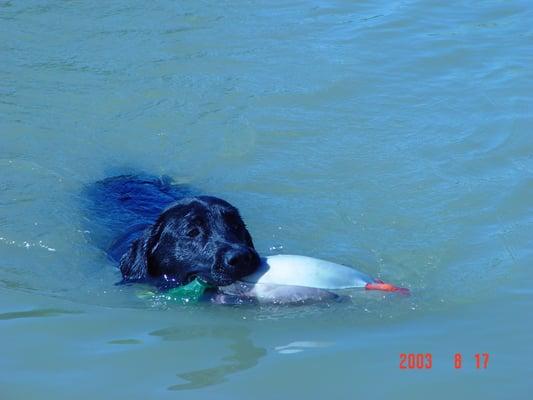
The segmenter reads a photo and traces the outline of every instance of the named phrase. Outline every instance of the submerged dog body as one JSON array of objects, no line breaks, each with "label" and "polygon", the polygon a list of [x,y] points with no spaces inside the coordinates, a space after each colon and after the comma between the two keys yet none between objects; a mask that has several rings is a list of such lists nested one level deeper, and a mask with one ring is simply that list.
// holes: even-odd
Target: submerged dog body
[{"label": "submerged dog body", "polygon": [[261,262],[254,247],[252,239],[237,209],[227,202],[215,197],[194,195],[189,188],[172,184],[172,180],[132,175],[122,175],[97,182],[89,191],[94,219],[108,226],[111,235],[118,235],[107,251],[111,258],[118,261],[124,282],[149,282],[163,289],[183,285],[198,277],[215,286],[226,286],[255,271]]}]

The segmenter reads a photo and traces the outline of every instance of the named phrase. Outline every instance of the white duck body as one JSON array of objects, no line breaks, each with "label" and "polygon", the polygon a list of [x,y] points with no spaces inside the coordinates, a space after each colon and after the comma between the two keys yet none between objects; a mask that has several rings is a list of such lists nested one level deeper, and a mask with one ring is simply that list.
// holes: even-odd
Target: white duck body
[{"label": "white duck body", "polygon": [[242,281],[259,285],[263,284],[268,285],[283,285],[331,290],[337,289],[358,288],[364,288],[369,283],[376,282],[373,278],[361,272],[349,267],[323,260],[305,256],[293,255],[276,255],[263,258],[260,267],[252,274],[245,277],[241,278]]},{"label": "white duck body", "polygon": [[218,304],[242,304],[249,303],[272,304],[297,304],[312,303],[330,300],[335,300],[340,297],[331,291],[310,287],[295,286],[271,284],[258,284],[239,281],[230,285],[218,288],[218,291],[212,296],[211,301]]}]

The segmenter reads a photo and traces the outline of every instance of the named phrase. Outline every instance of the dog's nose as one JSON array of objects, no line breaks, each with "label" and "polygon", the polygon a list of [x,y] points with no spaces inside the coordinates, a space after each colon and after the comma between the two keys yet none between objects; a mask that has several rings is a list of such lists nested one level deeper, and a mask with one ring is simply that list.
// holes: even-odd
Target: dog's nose
[{"label": "dog's nose", "polygon": [[250,274],[254,269],[254,255],[251,250],[244,248],[235,248],[227,251],[224,256],[224,263],[226,267],[233,271],[236,275],[240,276],[244,276]]},{"label": "dog's nose", "polygon": [[226,252],[225,257],[225,264],[230,267],[237,268],[244,266],[247,262],[249,257],[247,250],[241,250],[231,249]]}]

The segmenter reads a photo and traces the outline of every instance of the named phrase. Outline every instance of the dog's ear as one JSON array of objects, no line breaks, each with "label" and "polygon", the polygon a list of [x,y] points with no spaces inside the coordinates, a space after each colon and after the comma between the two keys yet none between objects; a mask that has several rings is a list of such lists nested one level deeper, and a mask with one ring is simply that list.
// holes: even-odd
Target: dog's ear
[{"label": "dog's ear", "polygon": [[160,224],[156,224],[146,230],[145,230],[141,237],[132,242],[128,251],[121,258],[119,267],[123,277],[123,281],[141,281],[148,278],[148,271],[149,259],[152,253],[155,249],[154,246],[158,241],[162,230]]},{"label": "dog's ear", "polygon": [[149,231],[147,229],[139,239],[134,240],[131,244],[129,250],[121,258],[119,267],[124,281],[139,281],[145,279],[147,274],[148,254]]}]

